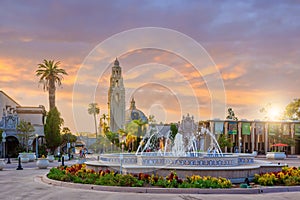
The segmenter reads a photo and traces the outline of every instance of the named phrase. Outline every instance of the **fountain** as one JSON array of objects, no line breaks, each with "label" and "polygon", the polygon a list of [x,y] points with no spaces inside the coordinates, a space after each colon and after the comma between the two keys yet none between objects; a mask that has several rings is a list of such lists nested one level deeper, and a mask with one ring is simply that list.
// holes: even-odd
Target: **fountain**
[{"label": "fountain", "polygon": [[[165,142],[161,141],[160,148],[156,149],[153,143],[154,138],[159,138],[160,131],[154,124],[150,126],[141,143],[145,146],[140,145],[135,154],[130,153],[112,154],[101,154],[99,161],[90,161],[86,162],[87,167],[96,170],[101,170],[110,169],[115,171],[119,171],[123,173],[155,173],[164,176],[168,175],[170,171],[175,170],[179,177],[191,176],[196,174],[202,176],[206,175],[229,178],[233,182],[243,182],[245,178],[251,179],[257,174],[272,171],[281,171],[282,165],[274,165],[269,162],[257,161],[255,159],[256,153],[249,154],[235,153],[230,154],[223,153],[214,134],[204,127],[200,127],[194,122],[194,118],[188,115],[183,117],[178,127],[178,132],[173,140],[170,136],[170,129],[165,136]],[[206,150],[204,148],[205,144],[204,137],[210,137],[210,141]],[[198,151],[198,143],[200,137],[200,147]]]}]

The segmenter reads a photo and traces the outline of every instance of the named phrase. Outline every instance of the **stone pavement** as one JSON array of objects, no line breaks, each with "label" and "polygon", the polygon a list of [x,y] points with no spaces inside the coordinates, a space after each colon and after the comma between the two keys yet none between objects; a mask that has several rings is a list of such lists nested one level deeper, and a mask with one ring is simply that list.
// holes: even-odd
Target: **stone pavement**
[{"label": "stone pavement", "polygon": [[[158,199],[162,200],[166,199],[185,200],[194,200],[211,199],[215,200],[220,199],[224,200],[228,199],[232,200],[249,199],[268,199],[272,198],[272,200],[287,199],[299,199],[300,192],[281,192],[257,194],[217,194],[219,193],[211,194],[164,194],[142,193],[118,192],[112,192],[88,190],[77,188],[55,186],[47,184],[41,181],[41,178],[49,171],[50,167],[47,169],[39,169],[35,166],[35,162],[22,164],[23,170],[16,170],[18,163],[14,160],[11,164],[7,164],[4,169],[0,173],[0,199],[11,200],[27,200],[40,199],[44,200],[55,199],[109,199],[135,200],[136,199],[150,200]],[[300,162],[299,158],[289,158],[283,161],[290,166],[300,166]],[[69,165],[74,164],[76,160],[71,161],[66,161],[65,164]],[[57,166],[61,164],[56,161],[50,165],[53,166]],[[125,187],[123,191],[127,191]],[[264,159],[263,157],[258,159]]]}]

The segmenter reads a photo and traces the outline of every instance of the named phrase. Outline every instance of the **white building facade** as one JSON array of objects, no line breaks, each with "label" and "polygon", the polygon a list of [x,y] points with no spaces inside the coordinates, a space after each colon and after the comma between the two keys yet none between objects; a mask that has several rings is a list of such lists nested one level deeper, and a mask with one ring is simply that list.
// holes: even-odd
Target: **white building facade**
[{"label": "white building facade", "polygon": [[34,149],[36,136],[39,138],[39,142],[44,136],[44,120],[46,112],[44,106],[30,107],[22,106],[4,92],[0,90],[0,129],[5,137],[0,144],[0,157],[8,156],[6,155],[12,156],[16,156],[18,146],[20,142],[20,139],[18,135],[17,127],[21,120],[25,121],[32,124],[35,130],[31,135],[33,136],[28,140],[31,149]]}]

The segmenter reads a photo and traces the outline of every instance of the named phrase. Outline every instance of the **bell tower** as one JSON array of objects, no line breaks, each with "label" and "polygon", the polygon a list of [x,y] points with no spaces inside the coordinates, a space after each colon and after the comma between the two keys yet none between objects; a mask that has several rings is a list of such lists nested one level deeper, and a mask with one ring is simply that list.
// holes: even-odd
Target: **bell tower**
[{"label": "bell tower", "polygon": [[108,93],[108,103],[109,119],[110,129],[112,132],[116,132],[120,129],[124,129],[125,119],[125,89],[123,84],[122,71],[121,66],[120,68],[119,62],[116,57],[116,59],[114,62],[114,66],[112,67],[112,71],[110,79],[110,85]]}]

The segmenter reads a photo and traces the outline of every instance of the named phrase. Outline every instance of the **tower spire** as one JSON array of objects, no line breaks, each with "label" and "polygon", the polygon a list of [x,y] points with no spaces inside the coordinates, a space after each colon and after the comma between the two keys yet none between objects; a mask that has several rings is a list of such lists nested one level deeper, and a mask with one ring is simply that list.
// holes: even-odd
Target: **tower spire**
[{"label": "tower spire", "polygon": [[117,58],[117,56],[114,62],[114,64],[115,66],[119,66],[119,62]]},{"label": "tower spire", "polygon": [[134,97],[133,97],[131,101],[131,104],[130,109],[132,110],[136,109]]}]

